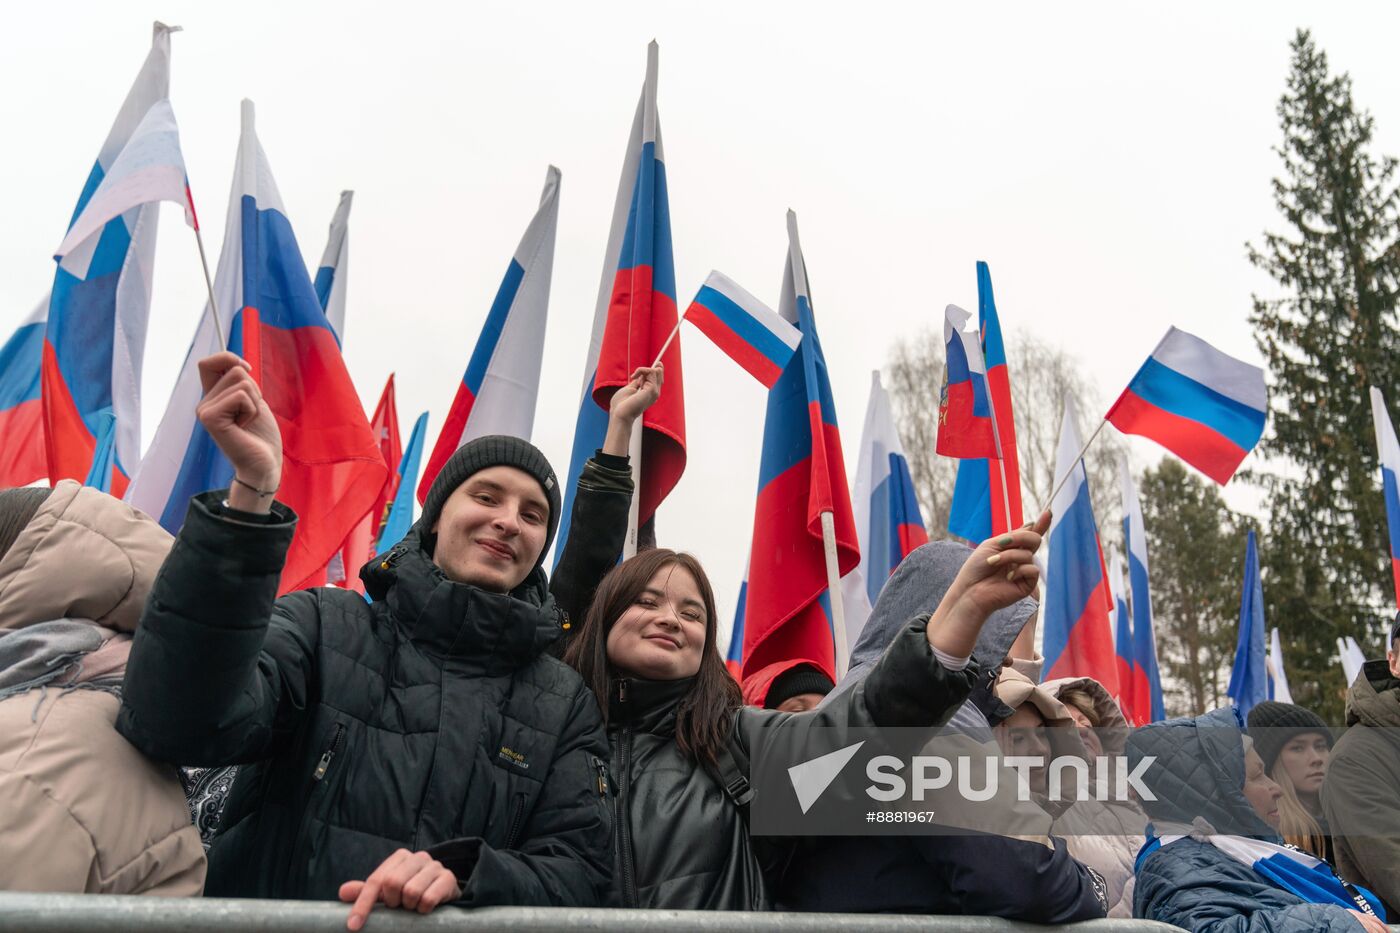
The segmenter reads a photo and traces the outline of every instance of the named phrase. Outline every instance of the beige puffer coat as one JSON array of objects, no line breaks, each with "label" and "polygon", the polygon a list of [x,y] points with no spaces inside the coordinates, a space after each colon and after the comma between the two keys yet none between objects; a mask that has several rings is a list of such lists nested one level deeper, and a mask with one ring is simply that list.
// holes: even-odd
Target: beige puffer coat
[{"label": "beige puffer coat", "polygon": [[[113,729],[120,700],[108,692],[50,686],[0,700],[0,877],[0,890],[198,896],[203,890],[207,862],[174,768],[148,760]],[[108,641],[88,658],[119,672],[153,581],[173,540],[156,522],[109,496],[71,481],[60,482],[0,560],[0,631],[66,618],[88,620],[103,629]]]}]

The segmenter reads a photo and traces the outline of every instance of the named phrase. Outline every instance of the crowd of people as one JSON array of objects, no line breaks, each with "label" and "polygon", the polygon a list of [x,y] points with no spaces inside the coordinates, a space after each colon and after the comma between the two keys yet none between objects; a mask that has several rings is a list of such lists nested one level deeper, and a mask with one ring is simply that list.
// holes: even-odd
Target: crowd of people
[{"label": "crowd of people", "polygon": [[[1232,707],[1130,730],[1113,696],[1089,676],[1043,682],[1033,645],[1039,572],[1034,561],[1050,516],[975,546],[938,540],[913,552],[890,577],[839,681],[810,663],[775,664],[737,684],[717,648],[717,609],[704,566],[687,552],[653,547],[621,560],[633,488],[627,450],[633,423],[663,392],[664,372],[643,368],[612,399],[607,437],[578,480],[570,533],[551,580],[542,568],[562,516],[559,479],[543,454],[522,438],[483,437],[463,445],[433,480],[420,518],[404,540],[360,571],[370,599],[333,586],[277,596],[279,577],[298,517],[276,500],[283,460],[277,423],[244,361],[226,351],[201,362],[200,422],[235,468],[232,486],[194,498],[177,538],[114,498],[73,482],[0,492],[0,888],[15,890],[342,900],[350,931],[364,927],[375,907],[427,912],[446,904],[981,914],[1051,924],[1108,916],[1150,918],[1194,930],[1379,930],[1400,905],[1400,617],[1385,660],[1370,661],[1350,689],[1344,735],[1298,705],[1263,702],[1244,721]],[[1026,771],[1029,797],[994,801],[1003,824],[935,833],[775,836],[751,828],[765,801],[751,762],[814,729],[921,728],[1007,757],[1111,763],[1069,772],[1080,793],[1064,793],[1063,774],[1039,764]],[[1147,793],[1125,799],[1106,790],[1142,762]]]}]

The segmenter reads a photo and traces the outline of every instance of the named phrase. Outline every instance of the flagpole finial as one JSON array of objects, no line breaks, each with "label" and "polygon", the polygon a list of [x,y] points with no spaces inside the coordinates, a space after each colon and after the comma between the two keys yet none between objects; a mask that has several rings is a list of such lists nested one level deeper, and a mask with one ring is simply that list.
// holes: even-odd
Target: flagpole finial
[{"label": "flagpole finial", "polygon": [[241,128],[244,133],[253,133],[255,126],[255,109],[254,102],[248,98],[244,98],[241,102]]},{"label": "flagpole finial", "polygon": [[167,35],[182,31],[184,28],[178,25],[171,26],[157,20],[153,22],[153,41],[158,39],[163,35]]}]

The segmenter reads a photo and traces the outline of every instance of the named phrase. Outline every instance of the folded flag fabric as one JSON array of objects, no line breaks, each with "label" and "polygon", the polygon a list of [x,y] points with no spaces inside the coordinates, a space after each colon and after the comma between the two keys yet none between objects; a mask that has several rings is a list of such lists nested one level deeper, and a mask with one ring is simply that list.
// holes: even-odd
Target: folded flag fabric
[{"label": "folded flag fabric", "polygon": [[1142,509],[1127,463],[1120,460],[1120,477],[1123,513],[1123,530],[1128,569],[1128,583],[1131,596],[1134,683],[1132,692],[1143,723],[1160,721],[1166,717],[1155,643],[1154,622],[1149,581],[1148,549]]},{"label": "folded flag fabric", "polygon": [[1275,886],[1291,892],[1309,904],[1331,904],[1383,919],[1386,912],[1378,897],[1370,890],[1342,881],[1328,863],[1294,846],[1245,836],[1218,834],[1175,834],[1158,836],[1149,824],[1146,842],[1136,861],[1140,866],[1144,858],[1160,847],[1167,846],[1186,838],[1198,838],[1214,846],[1238,862],[1251,868]]},{"label": "folded flag fabric", "polygon": [[[48,478],[52,481],[85,478],[92,462],[102,412],[109,411],[117,418],[112,493],[122,496],[141,457],[141,378],[158,223],[158,204],[137,202],[116,217],[106,209],[88,216],[108,215],[111,219],[70,247],[55,270],[46,324],[41,391]],[[178,29],[156,22],[150,50],[111,127],[80,194],[69,227],[84,219],[83,215],[151,109],[169,96],[171,36]],[[103,199],[124,194],[109,186]]]},{"label": "folded flag fabric", "polygon": [[971,317],[970,313],[951,303],[945,310],[944,338],[946,351],[945,373],[940,398],[936,450],[939,455],[957,458],[1000,458],[989,400],[985,365],[979,333],[964,330]]},{"label": "folded flag fabric", "polygon": [[1113,600],[1114,644],[1119,686],[1118,703],[1130,725],[1139,725],[1145,722],[1140,712],[1136,692],[1136,677],[1134,667],[1132,626],[1121,562],[1118,555],[1114,552],[1109,559],[1110,592]]},{"label": "folded flag fabric", "polygon": [[796,351],[801,339],[801,331],[719,271],[712,270],[683,316],[706,334],[714,343],[767,388],[772,388]]},{"label": "folded flag fabric", "polygon": [[114,452],[115,418],[110,412],[104,412],[101,416],[93,462],[83,484],[105,493],[110,493],[111,474]]},{"label": "folded flag fabric", "polygon": [[1269,655],[1267,661],[1270,680],[1269,699],[1285,703],[1294,703],[1283,662],[1279,629],[1275,626],[1271,631]]},{"label": "folded flag fabric", "polygon": [[160,201],[169,201],[184,206],[187,225],[197,226],[175,117],[169,100],[162,99],[151,106],[71,225],[53,257],[77,276],[84,275],[92,258],[92,250],[82,252],[80,265],[62,262],[90,239],[100,234],[109,222],[143,205]]},{"label": "folded flag fabric", "polygon": [[383,553],[394,546],[407,534],[413,523],[413,491],[419,468],[424,445],[428,412],[423,412],[416,421],[411,433],[409,443],[397,467],[398,486],[376,546],[376,553]]},{"label": "folded flag fabric", "polygon": [[0,488],[25,486],[47,476],[47,468],[41,398],[41,369],[49,296],[47,293],[21,323],[14,333],[0,348]]},{"label": "folded flag fabric", "polygon": [[1106,415],[1106,420],[1124,433],[1148,437],[1223,486],[1262,437],[1267,411],[1267,394],[1263,370],[1225,354],[1198,337],[1172,326]]},{"label": "folded flag fabric", "polygon": [[1250,530],[1247,536],[1246,556],[1236,653],[1226,694],[1246,718],[1253,707],[1268,698],[1267,674],[1265,666],[1265,630],[1264,605],[1255,532]]},{"label": "folded flag fabric", "polygon": [[1400,604],[1400,484],[1400,446],[1382,394],[1378,388],[1370,387],[1370,398],[1380,463],[1382,490],[1387,512],[1389,553],[1398,606]]},{"label": "folded flag fabric", "polygon": [[314,279],[314,286],[317,297],[337,338],[343,347],[348,277],[348,219],[352,204],[354,191],[347,190],[342,192],[330,225],[327,243]]}]

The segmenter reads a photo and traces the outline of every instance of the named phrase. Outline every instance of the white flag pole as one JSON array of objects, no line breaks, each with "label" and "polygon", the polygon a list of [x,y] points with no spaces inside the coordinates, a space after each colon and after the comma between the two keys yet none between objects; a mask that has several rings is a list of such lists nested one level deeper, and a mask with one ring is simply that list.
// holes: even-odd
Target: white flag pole
[{"label": "white flag pole", "polygon": [[629,442],[629,455],[634,485],[634,491],[629,508],[627,531],[623,546],[622,559],[626,560],[636,555],[638,549],[639,527],[639,505],[641,493],[642,446],[643,432],[642,417],[634,421]]},{"label": "white flag pole", "polygon": [[1049,496],[1037,513],[1037,518],[1051,507],[1055,498],[1073,471],[1074,467],[1080,463],[1092,443],[1108,422],[1105,417],[1099,424],[1083,445],[1078,454],[1064,475],[1060,477],[1054,486]]},{"label": "white flag pole", "polygon": [[847,671],[849,664],[849,652],[843,606],[837,546],[834,524],[834,514],[830,511],[822,511],[821,516],[821,523],[828,584],[828,594],[831,607],[835,647],[836,677],[838,683]]}]

